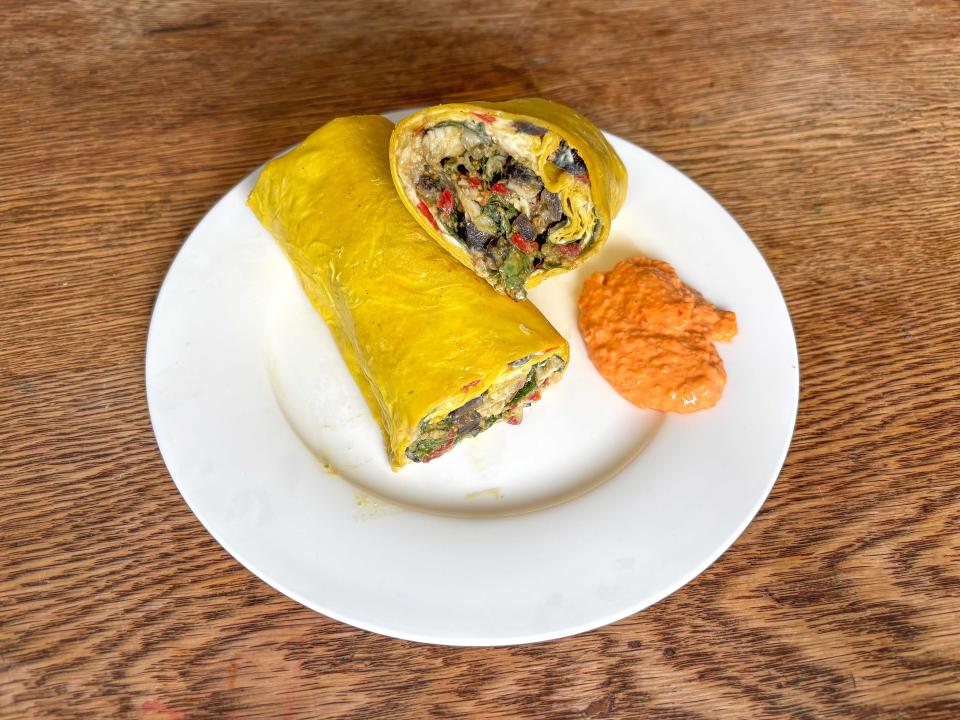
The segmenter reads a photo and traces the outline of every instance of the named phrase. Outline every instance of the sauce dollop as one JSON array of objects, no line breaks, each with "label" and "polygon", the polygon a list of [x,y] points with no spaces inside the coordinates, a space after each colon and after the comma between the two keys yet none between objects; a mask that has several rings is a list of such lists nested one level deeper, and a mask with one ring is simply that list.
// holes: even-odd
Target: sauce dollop
[{"label": "sauce dollop", "polygon": [[717,341],[731,341],[737,330],[735,313],[718,310],[697,292],[683,283],[669,263],[642,257],[635,257],[619,262],[610,272],[593,274],[585,283],[579,299],[579,324],[590,358],[600,373],[620,395],[638,407],[681,413],[688,413],[713,407],[721,396],[726,380],[723,363],[713,343]]}]

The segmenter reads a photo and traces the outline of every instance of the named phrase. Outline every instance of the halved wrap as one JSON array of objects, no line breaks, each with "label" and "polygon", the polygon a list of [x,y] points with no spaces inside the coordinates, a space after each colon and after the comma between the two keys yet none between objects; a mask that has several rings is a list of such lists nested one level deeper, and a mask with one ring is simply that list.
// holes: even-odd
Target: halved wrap
[{"label": "halved wrap", "polygon": [[608,237],[611,223],[626,199],[627,175],[622,161],[597,127],[572,109],[547,100],[532,98],[498,102],[480,102],[440,105],[422,110],[399,122],[392,135],[390,150],[392,178],[404,203],[423,228],[449,252],[500,291],[520,301],[526,297],[526,290],[545,278],[572,269],[597,251]]},{"label": "halved wrap", "polygon": [[464,438],[478,434],[502,418],[516,425],[525,406],[539,398],[540,389],[558,380],[568,360],[568,344],[530,302],[519,304],[495,292],[431,241],[403,207],[391,181],[387,152],[392,123],[379,115],[335,119],[309,136],[300,146],[267,164],[247,202],[261,222],[276,238],[296,270],[308,297],[327,323],[347,365],[385,435],[391,464],[395,470],[411,461],[430,461]]}]

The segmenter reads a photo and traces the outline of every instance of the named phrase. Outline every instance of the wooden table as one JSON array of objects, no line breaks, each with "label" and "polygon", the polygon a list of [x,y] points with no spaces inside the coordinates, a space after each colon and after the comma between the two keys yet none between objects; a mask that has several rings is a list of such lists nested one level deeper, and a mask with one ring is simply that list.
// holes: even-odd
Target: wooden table
[{"label": "wooden table", "polygon": [[[523,717],[528,718],[960,718],[960,108],[960,6],[953,0],[797,3],[736,2],[516,2],[484,5],[374,2],[76,2],[4,3],[0,18],[0,716],[41,718]],[[143,359],[151,307],[167,268],[186,235],[218,197],[259,163],[332,117],[446,100],[548,96],[585,111],[603,127],[639,143],[690,175],[730,210],[762,250],[781,284],[794,320],[801,358],[802,394],[796,433],[783,473],[759,516],[729,552],[694,582],[654,607],[599,631],[535,646],[495,649],[430,647],[379,637],[324,618],[288,600],[243,569],[203,529],[179,496],[157,452],[145,405]]]}]

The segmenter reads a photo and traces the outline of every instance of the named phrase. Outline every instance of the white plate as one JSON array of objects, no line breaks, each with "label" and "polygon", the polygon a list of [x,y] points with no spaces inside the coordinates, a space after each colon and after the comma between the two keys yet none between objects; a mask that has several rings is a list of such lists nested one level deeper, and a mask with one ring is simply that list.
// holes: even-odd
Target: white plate
[{"label": "white plate", "polygon": [[[530,296],[571,344],[571,363],[564,379],[527,412],[521,427],[501,424],[431,463],[390,472],[380,434],[320,318],[311,308],[278,247],[244,204],[258,173],[251,174],[214,206],[189,237],[169,271],[154,309],[147,348],[146,377],[150,413],[160,450],[178,488],[203,525],[240,562],[270,585],[310,608],[357,627],[400,638],[455,645],[519,644],[561,637],[601,626],[647,607],[690,581],[729,547],[759,509],[780,470],[791,438],[798,400],[797,351],[787,310],[771,272],[747,236],[722,207],[689,179],[649,153],[619,138],[608,136],[628,168],[631,189],[605,249],[584,267],[538,286]],[[689,416],[666,416],[633,408],[606,385],[587,358],[576,324],[576,296],[587,275],[637,253],[672,262],[682,278],[719,306],[737,312],[740,333],[732,344],[719,346],[730,378],[717,408]]]}]

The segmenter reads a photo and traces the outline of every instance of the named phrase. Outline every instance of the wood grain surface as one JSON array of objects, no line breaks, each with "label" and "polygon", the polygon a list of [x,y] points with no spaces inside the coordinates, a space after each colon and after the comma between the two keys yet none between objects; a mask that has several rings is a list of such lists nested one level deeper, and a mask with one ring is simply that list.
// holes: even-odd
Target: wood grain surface
[{"label": "wood grain surface", "polygon": [[[8,2],[0,5],[0,716],[14,718],[507,718],[958,718],[960,713],[960,7],[956,0],[677,1],[427,3],[359,2]],[[796,433],[783,473],[758,517],[728,553],[694,582],[648,610],[601,630],[539,645],[501,649],[429,647],[372,635],[322,617],[287,599],[244,570],[206,533],[179,496],[158,454],[145,403],[143,357],[151,307],[169,263],[191,228],[220,196],[258,164],[334,116],[450,100],[542,95],[573,105],[608,129],[651,150],[695,179],[732,212],[761,249],[781,284],[796,326],[803,388]]]}]

